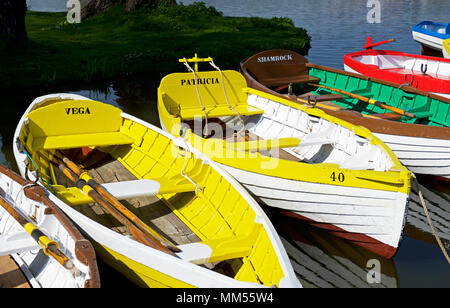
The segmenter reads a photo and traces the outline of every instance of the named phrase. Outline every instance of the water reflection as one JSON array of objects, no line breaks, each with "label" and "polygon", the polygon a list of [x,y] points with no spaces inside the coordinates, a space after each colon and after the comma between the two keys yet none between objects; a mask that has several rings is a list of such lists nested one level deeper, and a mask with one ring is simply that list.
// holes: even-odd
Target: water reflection
[{"label": "water reflection", "polygon": [[[323,230],[311,227],[300,221],[287,217],[271,215],[271,218],[280,236],[288,254],[297,276],[305,287],[336,288],[395,288],[399,286],[398,277],[395,264],[392,260],[381,258],[375,254],[361,247],[339,238],[333,236]],[[368,278],[369,271],[372,267],[367,267],[369,260],[376,260],[380,262],[380,272],[379,283],[369,283]]]},{"label": "water reflection", "polygon": [[[427,208],[435,229],[445,248],[450,251],[450,195],[442,189],[444,188],[435,185],[441,183],[426,182],[426,179],[418,179],[427,184],[419,186],[425,200],[425,205]],[[425,242],[433,245],[437,245],[435,238],[424,211],[422,203],[419,197],[418,190],[414,187],[411,194],[411,199],[408,212],[407,221],[407,225],[405,231],[408,236]]]}]

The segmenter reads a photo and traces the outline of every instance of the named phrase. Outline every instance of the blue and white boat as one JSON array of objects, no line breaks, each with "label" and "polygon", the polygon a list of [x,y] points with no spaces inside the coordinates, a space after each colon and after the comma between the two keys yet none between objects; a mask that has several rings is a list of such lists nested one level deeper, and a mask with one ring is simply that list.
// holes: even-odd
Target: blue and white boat
[{"label": "blue and white boat", "polygon": [[414,40],[429,48],[442,52],[443,41],[450,38],[450,23],[441,23],[429,21],[422,21],[413,27],[412,31]]}]

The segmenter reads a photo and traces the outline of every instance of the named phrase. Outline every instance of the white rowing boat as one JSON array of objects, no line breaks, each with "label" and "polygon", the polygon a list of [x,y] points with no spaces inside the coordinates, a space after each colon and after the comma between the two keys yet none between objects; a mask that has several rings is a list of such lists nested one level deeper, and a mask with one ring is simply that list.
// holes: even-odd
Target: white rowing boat
[{"label": "white rowing boat", "polygon": [[[4,207],[0,205],[0,256],[11,255],[20,268],[31,287],[36,288],[93,288],[101,286],[94,249],[89,241],[85,239],[72,223],[55,205],[50,199],[44,189],[32,182],[27,181],[6,167],[0,164],[0,198],[18,212],[28,218],[29,224],[26,231]],[[59,245],[59,249],[68,259],[66,268],[48,254],[34,238],[38,234],[38,239],[41,243],[43,234]],[[11,281],[6,285],[10,286]]]}]

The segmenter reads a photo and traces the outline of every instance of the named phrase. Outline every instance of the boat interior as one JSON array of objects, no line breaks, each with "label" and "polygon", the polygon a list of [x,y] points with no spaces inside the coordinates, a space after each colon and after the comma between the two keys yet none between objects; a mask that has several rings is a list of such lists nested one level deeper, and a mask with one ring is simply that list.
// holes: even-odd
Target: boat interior
[{"label": "boat interior", "polygon": [[364,64],[377,66],[379,69],[400,74],[410,74],[428,76],[431,78],[435,78],[450,81],[450,61],[435,61],[425,58],[420,58],[386,54],[378,54],[374,55],[370,55],[354,56],[354,60]]},{"label": "boat interior", "polygon": [[392,166],[392,162],[387,154],[367,139],[358,135],[350,129],[299,109],[299,105],[287,105],[283,103],[276,97],[263,97],[261,92],[257,92],[247,87],[246,82],[242,75],[235,71],[222,71],[224,83],[223,88],[219,72],[196,72],[198,80],[207,78],[218,80],[218,84],[210,85],[199,84],[188,87],[180,87],[181,80],[193,78],[191,73],[176,73],[165,77],[160,86],[160,99],[169,113],[169,117],[180,118],[185,127],[207,140],[212,138],[223,140],[222,148],[232,144],[234,150],[257,152],[261,155],[286,160],[311,164],[330,163],[338,164],[342,168],[364,170],[388,171]]},{"label": "boat interior", "polygon": [[[408,123],[447,127],[450,123],[450,104],[438,99],[408,91],[404,91],[402,86],[396,86],[374,82],[367,78],[361,78],[355,75],[343,71],[309,63],[300,55],[294,53],[294,61],[281,65],[276,63],[269,67],[264,67],[264,74],[258,68],[257,58],[265,53],[263,52],[244,61],[241,65],[242,69],[260,84],[275,92],[291,98],[298,98],[303,103],[309,103],[321,108],[336,111],[350,110],[359,112],[364,116]],[[345,91],[382,102],[390,106],[404,110],[415,115],[414,118],[399,114],[380,107],[320,86],[321,85]],[[400,59],[389,59],[376,57],[367,61],[376,61],[379,65],[380,61],[386,69],[397,70],[393,68]],[[445,77],[448,73],[443,71],[443,66],[431,63],[427,67],[427,71],[432,73],[434,69]],[[316,78],[317,82],[295,82],[298,74],[308,75],[312,78]],[[422,63],[418,61],[405,61],[410,69],[421,69]],[[269,74],[272,80],[280,79],[280,83],[274,84],[263,83]],[[404,86],[408,85],[411,80],[406,80]]]},{"label": "boat interior", "polygon": [[441,23],[427,22],[422,22],[420,25],[420,27],[427,31],[434,32],[441,34],[450,34],[450,23],[448,24]]},{"label": "boat interior", "polygon": [[[241,194],[213,168],[194,156],[190,151],[176,145],[167,137],[128,118],[122,118],[120,110],[112,106],[92,101],[74,101],[45,102],[27,115],[27,123],[22,127],[20,139],[36,165],[41,179],[62,200],[93,220],[127,237],[132,237],[130,230],[90,196],[82,192],[61,170],[60,166],[62,157],[68,158],[114,195],[127,208],[161,236],[177,247],[176,255],[180,258],[242,281],[247,281],[270,286],[277,285],[284,274],[268,235],[263,226],[255,221],[256,214]],[[82,116],[72,123],[68,119],[62,122],[46,120],[63,109],[68,110],[74,106],[89,108],[90,116]],[[197,248],[199,243],[212,248],[204,252]],[[31,162],[28,167],[33,171],[34,167]]]}]

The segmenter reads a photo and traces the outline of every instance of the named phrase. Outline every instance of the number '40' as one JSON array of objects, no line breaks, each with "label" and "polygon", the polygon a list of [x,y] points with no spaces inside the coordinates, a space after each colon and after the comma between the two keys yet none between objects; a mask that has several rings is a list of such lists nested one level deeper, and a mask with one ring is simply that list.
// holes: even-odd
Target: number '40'
[{"label": "number '40'", "polygon": [[339,181],[340,182],[344,182],[345,180],[345,175],[342,173],[335,174],[337,173],[335,172],[333,172],[330,177],[333,182]]}]

